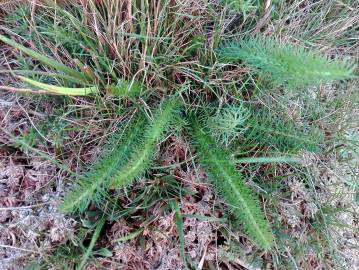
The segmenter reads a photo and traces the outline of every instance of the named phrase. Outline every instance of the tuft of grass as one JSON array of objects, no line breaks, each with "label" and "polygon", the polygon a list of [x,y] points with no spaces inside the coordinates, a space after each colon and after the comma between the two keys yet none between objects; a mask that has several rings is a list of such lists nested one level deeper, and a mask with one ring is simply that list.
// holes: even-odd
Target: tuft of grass
[{"label": "tuft of grass", "polygon": [[283,85],[289,88],[301,88],[339,80],[346,80],[354,77],[354,66],[347,61],[340,61],[336,59],[332,60],[313,51],[309,51],[302,47],[288,44],[284,45],[272,39],[258,36],[228,42],[221,47],[218,51],[219,60],[224,63],[231,63],[240,61],[247,65],[252,67],[258,72],[264,75],[270,75],[270,81],[275,85]]}]

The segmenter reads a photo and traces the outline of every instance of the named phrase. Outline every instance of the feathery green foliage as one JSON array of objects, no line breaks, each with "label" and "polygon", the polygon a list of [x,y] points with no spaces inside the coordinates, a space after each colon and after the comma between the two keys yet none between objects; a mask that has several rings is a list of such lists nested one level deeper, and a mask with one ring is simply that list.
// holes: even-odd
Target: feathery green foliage
[{"label": "feathery green foliage", "polygon": [[274,115],[269,111],[265,109],[257,109],[249,108],[242,105],[228,105],[219,110],[214,114],[210,116],[204,121],[206,129],[211,133],[218,143],[228,146],[229,143],[236,139],[240,138],[242,144],[248,145],[252,143],[261,145],[265,147],[270,146],[283,152],[296,152],[302,149],[315,152],[319,150],[321,142],[324,138],[322,133],[318,129],[297,125],[290,121],[278,115]]},{"label": "feathery green foliage", "polygon": [[130,183],[149,168],[155,152],[156,145],[173,120],[179,107],[179,102],[177,98],[171,98],[159,106],[155,114],[153,122],[147,125],[147,122],[144,117],[140,117],[131,125],[127,128],[126,132],[122,135],[120,140],[115,136],[108,145],[115,148],[104,152],[103,156],[99,160],[92,168],[91,170],[80,177],[71,191],[65,197],[60,207],[61,212],[72,213],[77,211],[84,212],[92,201],[99,203],[103,200],[109,187],[122,187]]},{"label": "feathery green foliage", "polygon": [[318,129],[307,126],[301,126],[283,118],[278,115],[274,115],[269,110],[261,109],[256,111],[252,110],[251,115],[248,119],[245,126],[243,128],[243,137],[248,142],[252,141],[263,146],[271,146],[282,152],[289,152],[294,153],[300,150],[305,150],[313,152],[319,151],[324,137],[323,133]]},{"label": "feathery green foliage", "polygon": [[269,225],[259,205],[259,202],[251,190],[244,182],[241,176],[237,170],[234,162],[229,158],[230,154],[219,148],[215,142],[199,125],[197,121],[192,119],[192,124],[191,128],[192,134],[201,162],[205,167],[209,175],[209,179],[213,182],[216,188],[221,194],[226,202],[229,204],[238,221],[243,227],[248,234],[259,247],[266,249],[271,247],[273,240],[273,236],[269,229]]},{"label": "feathery green foliage", "polygon": [[213,115],[209,116],[206,122],[206,127],[210,130],[212,135],[216,140],[218,142],[227,146],[237,137],[244,132],[245,128],[245,124],[249,117],[250,117],[250,113],[246,107],[242,105],[228,105],[215,112]]},{"label": "feathery green foliage", "polygon": [[241,61],[245,64],[257,69],[261,73],[270,75],[270,80],[276,85],[285,85],[291,88],[296,88],[305,87],[313,85],[317,85],[322,82],[328,82],[348,79],[353,77],[354,67],[346,61],[331,60],[324,56],[319,55],[318,53],[306,50],[303,46],[285,45],[279,43],[272,39],[260,37],[253,37],[241,40],[237,40],[226,43],[219,49],[218,54],[220,61],[226,63],[231,63]]},{"label": "feathery green foliage", "polygon": [[157,143],[159,142],[163,135],[175,118],[175,117],[180,105],[179,101],[177,97],[171,97],[158,107],[153,120],[146,129],[141,142],[136,147],[129,157],[128,161],[118,174],[114,176],[111,182],[111,187],[122,187],[131,183],[136,178],[148,170],[151,164],[156,148]]},{"label": "feathery green foliage", "polygon": [[109,147],[102,155],[91,169],[79,178],[70,192],[65,197],[62,204],[60,206],[60,210],[65,213],[84,212],[92,201],[99,203],[102,201],[108,189],[111,179],[116,175],[120,174],[123,166],[127,158],[133,150],[139,141],[143,133],[143,128],[146,124],[146,117],[141,116],[133,121],[135,122],[128,126],[123,134],[116,135],[110,140]]},{"label": "feathery green foliage", "polygon": [[258,1],[250,0],[223,0],[223,3],[227,5],[229,8],[235,10],[233,11],[241,12],[245,15],[251,11],[254,11],[258,9],[258,4],[254,2],[257,2]]},{"label": "feathery green foliage", "polygon": [[121,97],[137,97],[140,95],[142,87],[140,83],[137,81],[133,81],[119,80],[116,85],[112,85],[107,87],[107,92],[112,95],[114,96]]}]

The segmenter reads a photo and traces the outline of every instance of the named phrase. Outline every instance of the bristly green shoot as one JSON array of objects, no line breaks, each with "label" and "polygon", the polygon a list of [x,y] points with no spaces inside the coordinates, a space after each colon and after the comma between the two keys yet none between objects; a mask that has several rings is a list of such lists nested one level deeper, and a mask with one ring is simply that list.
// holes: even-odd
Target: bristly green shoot
[{"label": "bristly green shoot", "polygon": [[156,149],[157,144],[174,119],[179,108],[179,101],[177,97],[173,97],[159,105],[152,122],[148,123],[144,117],[140,117],[131,125],[127,129],[119,141],[117,136],[110,141],[109,146],[110,150],[104,151],[103,155],[93,167],[91,170],[80,177],[71,191],[65,197],[62,204],[60,206],[60,210],[65,213],[84,212],[92,201],[101,205],[110,187],[123,187],[132,183],[138,177],[149,169]]},{"label": "bristly green shoot", "polygon": [[121,173],[121,169],[127,158],[132,152],[143,134],[143,129],[147,122],[145,117],[142,115],[127,127],[125,132],[122,134],[116,135],[109,141],[107,149],[90,170],[82,175],[76,182],[71,191],[67,193],[60,206],[60,210],[65,213],[84,212],[91,202],[101,203],[107,193],[111,178]]},{"label": "bristly green shoot", "polygon": [[265,147],[271,147],[281,152],[290,153],[295,153],[301,150],[304,150],[312,152],[318,152],[321,148],[324,139],[324,135],[318,128],[296,124],[291,121],[285,119],[279,115],[275,115],[269,111],[264,109],[260,109],[255,112],[252,110],[251,115],[248,119],[244,127],[243,136],[244,140],[249,144],[253,142]]},{"label": "bristly green shoot", "polygon": [[290,153],[295,153],[301,150],[305,150],[315,152],[319,150],[321,143],[325,136],[317,129],[310,127],[296,124],[278,115],[274,115],[270,111],[263,109],[255,109],[241,105],[227,105],[222,108],[212,115],[202,120],[208,132],[209,131],[218,143],[228,147],[230,143],[238,139],[244,145],[258,144],[264,147],[271,147],[281,152]]},{"label": "bristly green shoot", "polygon": [[275,85],[284,85],[290,88],[297,88],[313,86],[323,83],[353,78],[354,66],[347,61],[332,60],[313,51],[306,50],[304,47],[291,45],[284,45],[270,38],[258,37],[253,37],[240,40],[234,40],[223,45],[218,51],[219,60],[223,63],[233,63],[241,61],[243,63],[254,68],[263,75],[270,74],[270,81]]},{"label": "bristly green shoot", "polygon": [[180,103],[178,97],[171,97],[160,105],[157,110],[152,121],[146,129],[143,137],[141,141],[136,147],[129,157],[128,161],[114,177],[111,182],[111,186],[116,188],[125,186],[132,183],[135,179],[143,174],[149,169],[156,150],[156,146],[159,141],[175,119],[180,107]]},{"label": "bristly green shoot", "polygon": [[208,174],[210,180],[229,205],[236,217],[236,221],[240,223],[251,239],[261,248],[268,249],[272,246],[274,237],[270,230],[269,225],[260,207],[259,201],[253,193],[251,189],[247,186],[236,168],[234,161],[230,159],[230,154],[218,146],[212,137],[207,134],[200,126],[196,120],[191,119],[191,131],[201,164],[203,164]]}]

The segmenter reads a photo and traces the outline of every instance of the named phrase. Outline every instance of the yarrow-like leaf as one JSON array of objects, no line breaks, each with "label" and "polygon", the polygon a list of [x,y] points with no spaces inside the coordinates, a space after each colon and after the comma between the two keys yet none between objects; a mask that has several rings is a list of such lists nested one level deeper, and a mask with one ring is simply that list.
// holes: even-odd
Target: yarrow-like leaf
[{"label": "yarrow-like leaf", "polygon": [[229,157],[231,156],[226,151],[218,147],[213,138],[206,133],[196,120],[192,119],[191,131],[201,163],[205,168],[211,181],[222,196],[226,203],[228,203],[231,209],[235,215],[238,221],[243,227],[253,241],[261,248],[268,249],[272,246],[273,236],[269,228],[269,225],[260,207],[260,203],[249,187],[245,184],[243,179],[237,170],[234,162]]},{"label": "yarrow-like leaf", "polygon": [[155,148],[165,132],[173,121],[179,109],[179,101],[176,97],[172,97],[159,106],[154,116],[153,120],[146,129],[143,138],[131,154],[126,164],[117,175],[115,175],[111,181],[111,187],[122,187],[130,183],[142,174],[148,170],[150,166],[155,153]]},{"label": "yarrow-like leaf", "polygon": [[319,151],[321,144],[324,139],[323,133],[318,129],[305,125],[296,124],[280,115],[275,115],[267,109],[259,108],[255,109],[241,105],[227,105],[222,108],[201,121],[204,125],[206,129],[216,140],[220,144],[227,146],[236,139],[240,141],[242,145],[247,145],[258,144],[265,147],[271,147],[281,152],[294,153],[303,150],[314,152]]},{"label": "yarrow-like leaf", "polygon": [[279,43],[272,39],[260,37],[253,37],[240,40],[231,41],[223,45],[218,51],[218,56],[221,62],[226,63],[234,63],[240,61],[254,68],[261,73],[270,75],[270,80],[276,85],[285,85],[291,88],[295,88],[306,87],[320,84],[322,82],[329,82],[348,79],[353,77],[354,66],[345,61],[333,60],[314,52],[306,50],[303,46],[285,45]]},{"label": "yarrow-like leaf", "polygon": [[108,150],[98,161],[91,170],[80,177],[71,191],[65,197],[60,207],[61,212],[70,213],[78,211],[81,212],[85,211],[91,202],[101,203],[109,189],[123,187],[130,184],[139,176],[148,170],[150,166],[155,153],[155,148],[157,144],[174,119],[180,103],[177,98],[170,98],[159,106],[152,122],[148,123],[144,116],[139,117],[134,123],[127,128],[125,133],[122,135],[120,140],[112,139],[109,145],[112,149]]},{"label": "yarrow-like leaf", "polygon": [[92,201],[95,202],[101,203],[107,192],[111,179],[118,174],[128,157],[138,143],[143,133],[143,129],[147,122],[146,118],[143,115],[138,118],[129,126],[128,126],[123,134],[114,135],[108,144],[108,149],[104,151],[102,155],[90,170],[79,177],[76,182],[71,191],[67,193],[60,206],[60,210],[65,213],[84,212]]}]

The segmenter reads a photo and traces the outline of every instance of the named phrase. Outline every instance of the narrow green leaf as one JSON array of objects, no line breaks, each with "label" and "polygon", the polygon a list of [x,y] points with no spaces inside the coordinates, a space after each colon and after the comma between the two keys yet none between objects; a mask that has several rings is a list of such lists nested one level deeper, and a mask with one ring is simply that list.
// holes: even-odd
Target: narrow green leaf
[{"label": "narrow green leaf", "polygon": [[0,74],[8,73],[13,74],[30,75],[38,75],[47,77],[52,78],[60,78],[65,80],[68,82],[76,83],[79,84],[83,84],[83,80],[78,79],[68,75],[61,73],[52,73],[43,71],[25,70],[1,70],[0,68]]},{"label": "narrow green leaf", "polygon": [[87,81],[87,80],[86,76],[82,73],[67,66],[57,61],[39,53],[31,49],[27,48],[20,44],[12,40],[1,34],[0,35],[0,41],[1,41],[16,49],[17,49],[26,54],[41,62],[46,65],[55,69],[55,70],[63,72],[68,75],[71,76]]},{"label": "narrow green leaf", "polygon": [[237,164],[238,163],[299,163],[303,161],[301,159],[297,157],[279,156],[277,157],[259,157],[239,158],[235,160]]},{"label": "narrow green leaf", "polygon": [[170,201],[170,205],[171,207],[175,212],[175,217],[177,229],[180,245],[180,254],[184,263],[185,267],[185,269],[188,269],[185,253],[185,242],[183,226],[183,219],[182,214],[179,207],[178,203],[175,201]]},{"label": "narrow green leaf", "polygon": [[104,218],[103,216],[100,221],[99,221],[91,240],[91,241],[86,251],[81,260],[81,262],[77,268],[79,270],[85,269],[84,268],[86,263],[91,254],[92,251],[100,235],[101,231],[105,224],[106,220],[105,216]]},{"label": "narrow green leaf", "polygon": [[19,76],[20,79],[25,82],[35,87],[48,91],[48,92],[62,95],[75,96],[86,96],[91,94],[98,93],[98,90],[96,86],[91,87],[79,88],[73,88],[61,87],[43,83],[34,80],[21,76]]}]

